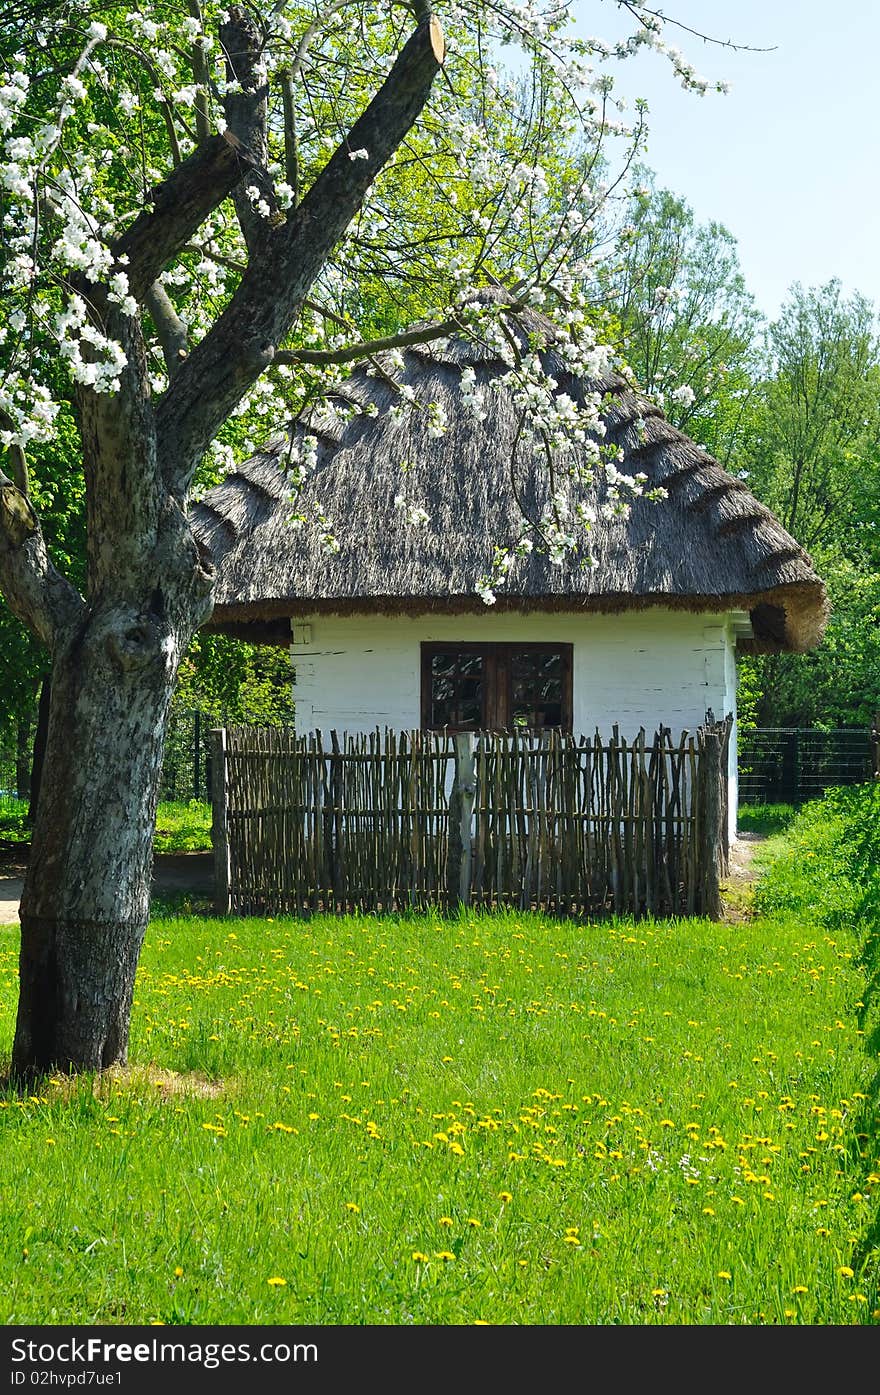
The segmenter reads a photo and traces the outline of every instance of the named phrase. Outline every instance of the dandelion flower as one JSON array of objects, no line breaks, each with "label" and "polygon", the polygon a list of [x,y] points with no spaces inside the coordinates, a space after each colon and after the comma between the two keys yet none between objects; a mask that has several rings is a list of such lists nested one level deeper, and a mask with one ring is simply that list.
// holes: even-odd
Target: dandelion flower
[{"label": "dandelion flower", "polygon": [[854,1277],[854,1270],[849,1266],[843,1265],[838,1267],[837,1272],[840,1277],[850,1278]]},{"label": "dandelion flower", "polygon": [[730,1280],[732,1276],[729,1271],[721,1270],[723,1271],[718,1271],[718,1278],[726,1280]]},{"label": "dandelion flower", "polygon": [[425,1263],[429,1262],[429,1256],[423,1252],[416,1250],[412,1252],[412,1259],[417,1262]]},{"label": "dandelion flower", "polygon": [[447,1216],[441,1216],[438,1221],[438,1225],[445,1227],[450,1227],[453,1225],[453,1221],[451,1217]]},{"label": "dandelion flower", "polygon": [[438,1259],[446,1262],[455,1260],[456,1257],[454,1253],[448,1250],[444,1250],[436,1252],[435,1257]]},{"label": "dandelion flower", "polygon": [[287,1281],[283,1277],[277,1276],[272,1276],[267,1279],[268,1285],[275,1287],[282,1286],[286,1286]]},{"label": "dandelion flower", "polygon": [[503,1203],[507,1203],[511,1202],[513,1198],[511,1193],[508,1191],[502,1191],[497,1194],[499,1198]]},{"label": "dandelion flower", "polygon": [[346,1209],[351,1212],[356,1214],[360,1212],[360,1205],[350,1201],[346,1203]]},{"label": "dandelion flower", "polygon": [[794,1294],[803,1294],[808,1291],[807,1286],[803,1285],[796,1285],[791,1292]]}]

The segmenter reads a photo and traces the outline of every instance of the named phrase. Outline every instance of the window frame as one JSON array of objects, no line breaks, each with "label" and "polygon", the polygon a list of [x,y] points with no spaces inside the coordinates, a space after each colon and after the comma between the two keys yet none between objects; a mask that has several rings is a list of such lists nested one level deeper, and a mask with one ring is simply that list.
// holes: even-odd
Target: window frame
[{"label": "window frame", "polygon": [[[456,732],[474,730],[469,727],[450,726],[438,727],[431,724],[432,706],[432,659],[435,653],[457,653],[480,654],[484,664],[484,688],[482,710],[485,721],[479,730],[510,730],[511,688],[511,658],[514,653],[542,654],[551,653],[561,655],[562,719],[559,727],[542,729],[572,732],[573,686],[573,644],[544,642],[486,642],[462,640],[458,641],[421,641],[420,658],[421,692],[420,697],[421,725],[422,730]],[[541,730],[532,726],[521,730]]]}]

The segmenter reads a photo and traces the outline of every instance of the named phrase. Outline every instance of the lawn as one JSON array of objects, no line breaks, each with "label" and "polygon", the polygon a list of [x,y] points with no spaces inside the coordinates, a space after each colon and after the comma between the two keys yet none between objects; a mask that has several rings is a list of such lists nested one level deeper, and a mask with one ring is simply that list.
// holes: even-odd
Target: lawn
[{"label": "lawn", "polygon": [[[186,801],[163,801],[158,804],[154,842],[154,850],[159,853],[204,850],[211,849],[211,808],[209,804],[196,800]],[[0,795],[0,839],[10,843],[30,842],[31,832],[27,819],[28,803],[24,800],[18,800],[14,796]]]},{"label": "lawn", "polygon": [[[809,807],[780,836],[760,889],[756,918],[740,923],[611,921],[582,925],[521,914],[254,920],[160,919],[151,924],[138,977],[129,1072],[97,1083],[49,1081],[32,1097],[0,1096],[0,1128],[6,1136],[0,1206],[0,1282],[6,1323],[367,1324],[862,1324],[880,1320],[875,1232],[880,1166],[875,1098],[876,1050],[870,998],[880,881],[880,792],[866,787]],[[0,931],[0,988],[7,1055],[15,1009],[17,936]]]}]

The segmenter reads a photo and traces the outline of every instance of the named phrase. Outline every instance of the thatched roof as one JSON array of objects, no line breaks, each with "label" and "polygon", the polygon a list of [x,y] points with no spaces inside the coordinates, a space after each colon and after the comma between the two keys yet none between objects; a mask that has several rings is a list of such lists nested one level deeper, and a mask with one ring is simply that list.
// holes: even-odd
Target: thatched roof
[{"label": "thatched roof", "polygon": [[[412,386],[422,402],[442,405],[449,423],[445,436],[431,437],[424,411],[394,412],[400,397],[381,375],[359,367],[345,385],[340,417],[331,412],[279,434],[192,507],[193,526],[217,569],[213,626],[252,625],[254,637],[283,617],[321,612],[486,611],[474,588],[491,567],[495,544],[507,545],[521,533],[522,515],[516,494],[535,517],[549,496],[546,465],[528,449],[516,451],[516,493],[510,477],[519,413],[508,391],[486,391],[487,417],[480,422],[462,408],[461,371],[472,364],[478,384],[488,388],[505,367],[491,351],[463,336],[407,349],[397,379]],[[517,563],[494,608],[616,611],[660,606],[718,613],[737,609],[751,612],[755,648],[805,650],[819,641],[827,616],[826,591],[807,554],[748,489],[680,431],[624,377],[614,372],[595,383],[571,378],[551,349],[543,353],[560,391],[579,401],[587,391],[608,394],[606,441],[623,447],[622,471],[648,475],[648,487],[663,486],[669,494],[661,503],[637,499],[628,518],[595,522],[589,544],[598,565],[589,570],[576,554],[559,567],[538,549]],[[289,484],[283,472],[292,448],[307,432],[318,438],[318,459],[294,506],[310,521],[297,530],[290,526]],[[427,527],[405,526],[395,498],[400,495],[429,514]],[[340,549],[328,553],[315,519],[315,504],[323,508]],[[518,316],[522,333],[545,333],[546,321],[529,311]],[[349,416],[351,403],[363,410]]]}]

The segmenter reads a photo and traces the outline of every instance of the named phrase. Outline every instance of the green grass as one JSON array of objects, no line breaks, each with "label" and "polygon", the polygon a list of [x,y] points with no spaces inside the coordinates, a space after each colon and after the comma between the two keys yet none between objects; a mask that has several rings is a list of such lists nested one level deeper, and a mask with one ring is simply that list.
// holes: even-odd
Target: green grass
[{"label": "green grass", "polygon": [[30,838],[30,829],[26,821],[27,817],[28,803],[8,794],[0,794],[0,839],[9,842],[28,842]]},{"label": "green grass", "polygon": [[205,850],[211,850],[211,805],[192,799],[187,802],[163,802],[158,805],[154,846],[156,853]]},{"label": "green grass", "polygon": [[[877,916],[868,873],[828,830],[862,829],[869,860],[880,828],[880,792],[868,790],[798,816],[764,880],[761,919],[738,925],[686,922],[576,924],[521,914],[249,920],[162,919],[150,927],[138,977],[129,1073],[101,1084],[49,1082],[32,1098],[0,1097],[0,1128],[8,1135],[0,1200],[0,1283],[7,1323],[370,1324],[853,1324],[877,1321],[876,1199],[880,1185],[869,949]],[[16,937],[0,932],[0,980],[8,1054],[16,986]]]},{"label": "green grass", "polygon": [[[211,809],[208,803],[192,800],[188,802],[162,802],[158,805],[154,849],[160,853],[205,850],[211,849]],[[7,796],[0,796],[0,839],[12,842],[29,842],[31,834],[27,819],[28,802]]]}]

